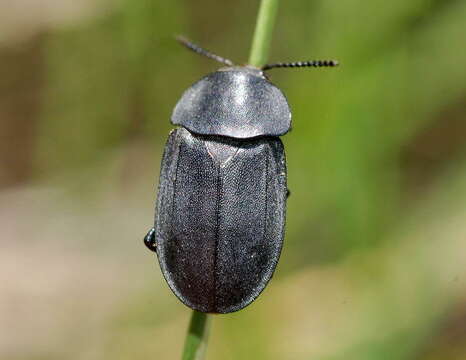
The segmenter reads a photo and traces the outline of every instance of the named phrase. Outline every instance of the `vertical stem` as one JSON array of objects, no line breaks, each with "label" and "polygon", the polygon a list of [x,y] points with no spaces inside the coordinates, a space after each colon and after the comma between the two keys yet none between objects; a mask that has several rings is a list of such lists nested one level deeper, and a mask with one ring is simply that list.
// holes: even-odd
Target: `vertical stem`
[{"label": "vertical stem", "polygon": [[[256,23],[256,26],[249,58],[249,64],[253,66],[260,67],[266,64],[272,37],[272,34],[278,7],[278,0],[261,0],[261,3]],[[207,341],[210,324],[210,315],[201,312],[193,311],[185,343],[182,360],[203,360],[207,345]]]},{"label": "vertical stem", "polygon": [[262,0],[261,3],[258,15],[249,59],[249,64],[253,66],[260,67],[266,64],[267,59],[272,38],[273,29],[278,8],[278,0]]},{"label": "vertical stem", "polygon": [[204,359],[205,352],[207,345],[207,341],[210,324],[210,315],[197,311],[193,311],[192,314],[183,352],[182,360],[200,360]]}]

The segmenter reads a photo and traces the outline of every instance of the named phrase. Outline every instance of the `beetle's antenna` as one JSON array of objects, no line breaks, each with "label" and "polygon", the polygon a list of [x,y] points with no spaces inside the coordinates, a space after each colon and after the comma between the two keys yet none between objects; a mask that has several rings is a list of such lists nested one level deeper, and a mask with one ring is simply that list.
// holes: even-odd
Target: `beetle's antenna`
[{"label": "beetle's antenna", "polygon": [[234,63],[230,60],[222,57],[210,52],[207,50],[193,43],[183,36],[175,36],[176,40],[189,49],[199,54],[207,57],[221,63],[225,64],[229,66],[234,66]]},{"label": "beetle's antenna", "polygon": [[267,64],[262,67],[262,70],[269,70],[275,68],[283,68],[306,67],[334,67],[339,65],[339,62],[335,60],[315,60],[311,61],[308,61],[284,63]]}]

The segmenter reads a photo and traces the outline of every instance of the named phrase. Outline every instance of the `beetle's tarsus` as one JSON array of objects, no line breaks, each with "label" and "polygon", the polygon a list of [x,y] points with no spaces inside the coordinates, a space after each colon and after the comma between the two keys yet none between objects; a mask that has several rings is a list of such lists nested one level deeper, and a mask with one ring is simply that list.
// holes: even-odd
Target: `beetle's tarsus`
[{"label": "beetle's tarsus", "polygon": [[155,234],[155,228],[151,228],[148,232],[144,238],[144,243],[148,249],[154,252],[157,252]]},{"label": "beetle's tarsus", "polygon": [[286,195],[287,200],[289,198],[291,194],[291,191],[288,189],[287,188]]}]

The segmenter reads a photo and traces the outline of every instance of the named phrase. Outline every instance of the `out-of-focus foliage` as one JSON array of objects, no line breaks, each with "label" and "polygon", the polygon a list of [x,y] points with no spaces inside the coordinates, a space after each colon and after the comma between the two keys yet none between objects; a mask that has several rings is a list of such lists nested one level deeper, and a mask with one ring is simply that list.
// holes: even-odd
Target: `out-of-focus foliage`
[{"label": "out-of-focus foliage", "polygon": [[[466,50],[464,46],[466,2],[454,0],[369,1],[347,0],[294,0],[281,2],[270,61],[336,58],[343,64],[337,69],[272,70],[269,77],[286,93],[293,110],[293,131],[284,137],[288,161],[290,195],[284,252],[274,278],[260,298],[243,312],[214,318],[208,353],[208,359],[233,359],[400,360],[404,359],[457,360],[466,358]],[[186,87],[219,65],[184,50],[173,41],[172,34],[183,33],[209,49],[241,63],[247,59],[258,2],[242,0],[233,2],[203,1],[113,0],[62,2],[44,0],[41,11],[26,0],[0,1],[0,33],[0,60],[0,349],[1,359],[170,359],[180,357],[189,312],[167,289],[152,255],[144,250],[141,239],[153,220],[153,203],[160,159],[168,132],[171,110]]]}]

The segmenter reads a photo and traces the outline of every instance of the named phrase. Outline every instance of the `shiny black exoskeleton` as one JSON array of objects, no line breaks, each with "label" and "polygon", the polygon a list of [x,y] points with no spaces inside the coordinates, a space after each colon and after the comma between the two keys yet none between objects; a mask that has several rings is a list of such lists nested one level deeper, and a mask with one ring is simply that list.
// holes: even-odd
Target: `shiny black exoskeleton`
[{"label": "shiny black exoskeleton", "polygon": [[[208,75],[187,89],[175,107],[170,121],[179,127],[170,133],[162,160],[154,227],[144,239],[147,246],[157,253],[162,272],[171,289],[184,304],[195,310],[212,313],[227,313],[239,310],[251,303],[263,290],[272,276],[278,261],[283,243],[287,192],[285,154],[280,137],[290,130],[291,112],[283,93],[264,76],[263,70],[257,68],[229,66]],[[189,47],[210,57],[216,57],[192,44],[183,42]]]}]

